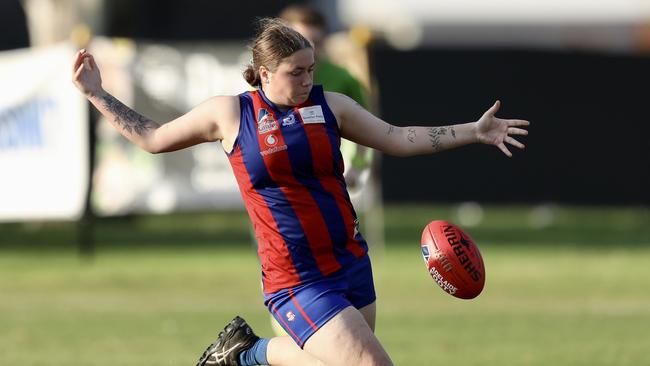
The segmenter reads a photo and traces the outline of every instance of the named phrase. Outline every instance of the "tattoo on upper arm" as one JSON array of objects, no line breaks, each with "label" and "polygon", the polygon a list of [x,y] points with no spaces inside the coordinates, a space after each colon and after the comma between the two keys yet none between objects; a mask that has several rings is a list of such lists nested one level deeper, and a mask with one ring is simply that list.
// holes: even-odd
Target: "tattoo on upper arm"
[{"label": "tattoo on upper arm", "polygon": [[409,128],[408,131],[407,139],[412,143],[415,143],[416,131],[414,128]]},{"label": "tattoo on upper arm", "polygon": [[[427,129],[430,140],[431,146],[432,146],[434,151],[438,151],[441,147],[440,136],[448,134],[447,133],[447,128],[443,127],[432,127]],[[452,127],[452,133],[453,134],[455,139],[455,132]]]},{"label": "tattoo on upper arm", "polygon": [[120,126],[129,133],[134,134],[141,135],[149,129],[157,128],[157,124],[153,121],[141,115],[125,105],[121,102],[111,95],[103,95],[102,100],[107,109],[115,115],[115,123]]},{"label": "tattoo on upper arm", "polygon": [[394,126],[389,124],[389,129],[388,127],[387,135],[391,135],[392,134],[394,130]]}]

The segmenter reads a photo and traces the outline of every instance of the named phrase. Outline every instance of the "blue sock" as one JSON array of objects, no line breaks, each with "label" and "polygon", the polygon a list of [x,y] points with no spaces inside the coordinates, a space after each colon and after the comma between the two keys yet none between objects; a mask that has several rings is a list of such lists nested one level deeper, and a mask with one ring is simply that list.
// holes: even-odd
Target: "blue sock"
[{"label": "blue sock", "polygon": [[241,366],[268,365],[267,356],[267,347],[270,339],[266,338],[260,338],[252,347],[242,352],[239,356],[239,362]]}]

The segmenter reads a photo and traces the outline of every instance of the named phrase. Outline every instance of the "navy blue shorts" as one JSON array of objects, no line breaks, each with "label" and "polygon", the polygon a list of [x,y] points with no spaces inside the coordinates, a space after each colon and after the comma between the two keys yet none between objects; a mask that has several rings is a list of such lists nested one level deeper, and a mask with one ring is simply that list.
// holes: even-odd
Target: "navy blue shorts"
[{"label": "navy blue shorts", "polygon": [[265,295],[265,304],[277,321],[302,349],[305,343],[316,331],[337,314],[347,307],[352,306],[359,309],[375,302],[376,296],[369,257],[366,255],[345,268],[318,280]]}]

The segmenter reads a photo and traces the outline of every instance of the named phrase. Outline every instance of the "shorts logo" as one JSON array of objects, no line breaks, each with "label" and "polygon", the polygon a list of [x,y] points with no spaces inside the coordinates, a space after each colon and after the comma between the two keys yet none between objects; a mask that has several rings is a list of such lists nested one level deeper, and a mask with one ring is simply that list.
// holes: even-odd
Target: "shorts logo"
[{"label": "shorts logo", "polygon": [[271,147],[276,145],[278,141],[278,140],[272,133],[265,138],[265,142],[267,146]]},{"label": "shorts logo", "polygon": [[291,322],[295,320],[295,315],[292,311],[288,311],[286,314],[286,316],[287,320]]},{"label": "shorts logo", "polygon": [[278,129],[278,122],[274,119],[272,114],[270,114],[265,108],[260,108],[258,112],[258,131],[261,135]]},{"label": "shorts logo", "polygon": [[296,123],[295,116],[292,114],[290,114],[290,115],[284,118],[283,119],[282,126],[284,127],[293,125]]}]

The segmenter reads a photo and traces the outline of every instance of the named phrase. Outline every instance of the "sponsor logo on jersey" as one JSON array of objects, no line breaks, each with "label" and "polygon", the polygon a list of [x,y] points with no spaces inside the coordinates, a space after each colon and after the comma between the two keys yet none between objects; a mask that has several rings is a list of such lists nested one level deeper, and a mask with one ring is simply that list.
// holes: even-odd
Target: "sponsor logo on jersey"
[{"label": "sponsor logo on jersey", "polygon": [[260,108],[258,115],[258,131],[261,135],[278,129],[278,122],[274,119],[272,114],[270,114],[265,108]]},{"label": "sponsor logo on jersey", "polygon": [[265,139],[265,142],[267,146],[271,147],[276,145],[278,141],[277,137],[273,134],[269,134]]},{"label": "sponsor logo on jersey", "polygon": [[274,154],[274,153],[286,150],[288,148],[286,144],[280,145],[278,146],[279,139],[278,138],[275,134],[268,134],[264,139],[264,143],[268,148],[259,152],[263,156]]},{"label": "sponsor logo on jersey", "polygon": [[281,146],[276,146],[260,151],[260,153],[262,156],[266,156],[279,152],[287,150],[287,145],[279,145]]},{"label": "sponsor logo on jersey", "polygon": [[321,105],[314,105],[316,106],[304,107],[299,109],[298,111],[304,124],[325,123],[325,120]]}]

